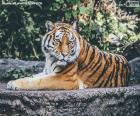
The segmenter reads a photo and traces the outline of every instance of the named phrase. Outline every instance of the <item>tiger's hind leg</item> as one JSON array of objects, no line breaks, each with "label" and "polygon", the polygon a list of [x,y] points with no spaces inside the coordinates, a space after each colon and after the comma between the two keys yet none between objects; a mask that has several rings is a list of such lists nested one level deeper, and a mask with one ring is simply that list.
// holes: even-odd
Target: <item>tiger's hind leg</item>
[{"label": "tiger's hind leg", "polygon": [[33,78],[27,77],[20,79],[16,79],[18,80],[8,82],[7,87],[7,89],[18,90],[38,90],[47,89],[52,90],[63,89],[67,90],[74,89],[78,89],[79,87],[78,83],[77,78],[76,76],[68,77],[65,75],[48,75],[44,76],[36,77]]}]

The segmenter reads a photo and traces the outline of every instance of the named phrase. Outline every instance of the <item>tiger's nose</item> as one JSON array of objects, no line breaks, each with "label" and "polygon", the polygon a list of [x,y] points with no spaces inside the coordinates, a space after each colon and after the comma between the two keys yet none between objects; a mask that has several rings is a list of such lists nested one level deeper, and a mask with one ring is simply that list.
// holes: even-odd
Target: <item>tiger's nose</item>
[{"label": "tiger's nose", "polygon": [[69,51],[69,49],[67,45],[63,45],[61,49],[61,52],[63,56],[67,56]]},{"label": "tiger's nose", "polygon": [[67,56],[68,54],[68,52],[62,52],[62,54],[61,52],[62,56]]}]

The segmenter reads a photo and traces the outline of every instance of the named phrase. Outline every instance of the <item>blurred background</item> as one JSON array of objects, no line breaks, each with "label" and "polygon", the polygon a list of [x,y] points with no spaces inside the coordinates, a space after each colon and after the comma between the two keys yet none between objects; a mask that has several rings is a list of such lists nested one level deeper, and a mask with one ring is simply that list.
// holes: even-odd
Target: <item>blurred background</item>
[{"label": "blurred background", "polygon": [[[130,44],[140,39],[140,2],[137,0],[134,1],[130,0],[71,0],[14,0],[2,0],[0,4],[0,58],[10,58],[26,60],[43,60],[44,57],[41,51],[41,43],[42,37],[45,33],[45,24],[46,20],[50,20],[53,22],[60,21],[72,24],[73,22],[77,22],[77,29],[80,34],[88,41],[93,45],[97,46],[101,49],[105,51],[109,51],[109,52],[122,54],[122,51]],[[19,4],[13,4],[15,3],[21,3]]]}]

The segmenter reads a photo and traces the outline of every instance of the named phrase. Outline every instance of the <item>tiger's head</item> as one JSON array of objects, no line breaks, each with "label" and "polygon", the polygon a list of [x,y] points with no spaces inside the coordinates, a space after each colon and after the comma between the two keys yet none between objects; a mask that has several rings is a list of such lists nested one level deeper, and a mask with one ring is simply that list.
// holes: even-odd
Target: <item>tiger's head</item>
[{"label": "tiger's head", "polygon": [[47,21],[45,25],[46,25],[46,28],[47,32],[43,38],[42,45],[42,49],[44,53],[44,54],[48,54],[52,56],[57,60],[57,64],[60,65],[68,65],[66,64],[74,62],[79,55],[80,51],[80,48],[79,35],[74,28],[75,27],[65,23],[53,23],[49,21]]}]

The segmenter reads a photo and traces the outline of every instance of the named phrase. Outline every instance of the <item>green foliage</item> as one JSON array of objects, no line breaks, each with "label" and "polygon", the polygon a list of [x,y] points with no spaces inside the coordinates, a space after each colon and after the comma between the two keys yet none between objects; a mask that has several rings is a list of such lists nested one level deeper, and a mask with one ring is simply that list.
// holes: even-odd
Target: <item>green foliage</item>
[{"label": "green foliage", "polygon": [[[125,45],[138,39],[138,31],[136,34],[136,24],[132,24],[126,20],[119,20],[117,15],[113,13],[115,9],[110,9],[112,12],[108,12],[108,10],[102,6],[106,3],[102,2],[105,0],[100,0],[101,5],[96,5],[93,0],[33,0],[36,2],[40,2],[43,4],[31,5],[0,5],[0,57],[10,58],[14,58],[28,60],[39,60],[43,59],[43,55],[41,51],[41,42],[42,38],[41,37],[45,32],[45,25],[44,25],[46,20],[50,20],[54,22],[59,21],[64,21],[70,23],[74,21],[78,21],[78,29],[80,33],[86,39],[92,44],[96,45],[104,50],[111,50],[108,40],[109,34],[113,33],[114,34],[119,37],[123,44]],[[133,22],[137,22],[135,19]],[[114,6],[115,8],[118,6]],[[13,1],[15,0],[8,0]],[[122,14],[122,12],[119,13]],[[129,17],[132,15],[128,16]]]},{"label": "green foliage", "polygon": [[1,43],[0,44],[0,56],[2,57],[19,58],[26,59],[30,59],[39,58],[39,54],[36,52],[41,51],[37,49],[40,47],[39,29],[36,25],[33,20],[33,17],[31,17],[31,14],[25,11],[23,7],[9,6],[0,8],[0,36],[1,34],[0,39]]},{"label": "green foliage", "polygon": [[25,77],[32,77],[33,71],[34,73],[34,67],[32,70],[26,69],[27,70],[21,69],[11,69],[5,73],[5,76],[4,74],[1,78],[0,76],[0,81],[6,82],[10,80],[13,80]]},{"label": "green foliage", "polygon": [[[104,47],[104,50],[111,50],[109,46],[108,42],[110,38],[109,37],[110,34],[113,34],[117,36],[122,43],[122,44],[126,46],[127,45],[130,43],[131,43],[139,39],[139,36],[140,34],[135,32],[136,27],[137,28],[136,24],[128,22],[122,22],[119,20],[112,14],[106,15],[100,12],[97,14],[96,23],[100,26],[98,26],[100,31],[102,34],[102,45],[100,46]],[[120,48],[118,47],[117,47],[116,50]]]}]

